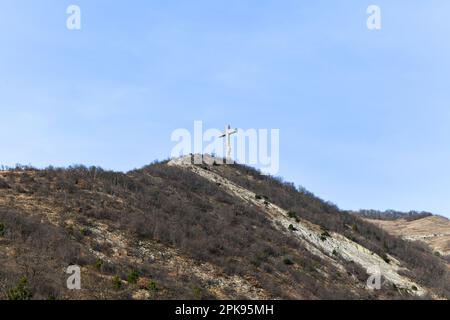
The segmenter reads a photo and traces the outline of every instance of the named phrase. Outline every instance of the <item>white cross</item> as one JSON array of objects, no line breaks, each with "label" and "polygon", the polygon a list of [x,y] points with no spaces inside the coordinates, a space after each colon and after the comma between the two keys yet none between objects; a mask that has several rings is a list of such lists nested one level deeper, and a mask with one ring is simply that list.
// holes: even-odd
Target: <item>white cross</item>
[{"label": "white cross", "polygon": [[225,128],[225,133],[219,136],[221,138],[226,138],[225,142],[226,144],[226,154],[227,160],[231,160],[231,152],[232,154],[231,145],[231,135],[235,134],[239,131],[236,129],[231,129],[231,127],[229,124],[228,127]]}]

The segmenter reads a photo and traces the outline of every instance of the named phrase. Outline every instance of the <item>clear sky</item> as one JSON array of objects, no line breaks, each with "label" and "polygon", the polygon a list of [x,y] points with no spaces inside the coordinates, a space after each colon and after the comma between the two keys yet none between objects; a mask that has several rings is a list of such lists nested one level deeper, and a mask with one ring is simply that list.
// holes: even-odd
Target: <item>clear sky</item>
[{"label": "clear sky", "polygon": [[[80,163],[118,170],[129,170],[169,156],[173,143],[169,140],[173,130],[179,128],[192,129],[194,120],[203,120],[206,127],[221,128],[228,123],[241,128],[279,128],[281,137],[280,176],[306,188],[345,209],[371,208],[375,209],[424,210],[450,216],[450,5],[448,0],[372,0],[323,1],[249,0],[138,1],[74,0],[1,0],[0,8],[0,163],[6,165],[22,164],[66,166]],[[66,27],[66,8],[71,4],[80,5],[82,12],[82,30],[70,32]],[[366,8],[372,4],[380,6],[382,13],[382,30],[368,31]]]}]

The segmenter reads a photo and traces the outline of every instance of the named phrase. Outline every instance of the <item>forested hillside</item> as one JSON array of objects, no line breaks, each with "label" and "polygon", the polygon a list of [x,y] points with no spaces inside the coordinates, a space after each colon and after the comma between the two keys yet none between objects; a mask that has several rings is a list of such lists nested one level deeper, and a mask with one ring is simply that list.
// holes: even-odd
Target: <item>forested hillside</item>
[{"label": "forested hillside", "polygon": [[[223,166],[213,165],[201,167],[255,193],[262,199],[289,211],[291,219],[303,219],[322,228],[323,237],[332,232],[338,233],[381,256],[388,264],[393,256],[405,266],[400,272],[428,290],[425,296],[417,296],[411,291],[401,289],[386,281],[380,290],[368,290],[366,286],[368,275],[362,266],[335,255],[317,254],[297,238],[281,230],[260,207],[224,191],[221,185],[210,181],[182,167],[169,166],[167,162],[157,162],[141,169],[123,173],[107,171],[94,167],[49,168],[42,170],[22,167],[0,172],[0,299],[239,299],[354,299],[450,297],[448,271],[442,259],[432,254],[426,246],[404,241],[355,216],[319,199],[309,192],[274,178],[263,176],[253,168],[237,165]],[[66,286],[66,267],[78,264],[82,269],[82,290],[69,291]]]}]

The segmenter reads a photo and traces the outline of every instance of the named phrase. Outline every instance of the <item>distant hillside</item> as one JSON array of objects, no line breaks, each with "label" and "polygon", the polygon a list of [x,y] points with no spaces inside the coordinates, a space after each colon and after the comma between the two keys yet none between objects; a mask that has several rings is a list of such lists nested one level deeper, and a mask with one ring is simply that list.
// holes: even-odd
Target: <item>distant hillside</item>
[{"label": "distant hillside", "polygon": [[430,216],[428,217],[412,220],[401,219],[389,221],[375,220],[367,220],[379,226],[394,235],[400,236],[404,239],[414,241],[420,241],[429,245],[435,252],[435,254],[450,257],[450,221],[446,218],[438,216]]},{"label": "distant hillside", "polygon": [[372,210],[362,210],[358,211],[349,211],[349,213],[359,215],[365,218],[371,219],[382,220],[392,220],[403,219],[409,221],[417,220],[420,219],[433,216],[433,214],[428,212],[419,212],[415,211],[405,212],[401,212],[393,210],[382,211]]},{"label": "distant hillside", "polygon": [[[427,246],[403,240],[362,219],[316,197],[312,193],[271,177],[264,176],[254,169],[239,165],[215,165],[214,161],[198,166],[187,164],[183,158],[176,161],[157,162],[138,170],[120,173],[79,166],[66,169],[50,168],[43,170],[21,168],[0,172],[0,299],[17,298],[48,299],[273,299],[373,299],[450,298],[450,285],[448,270],[443,259],[435,255]],[[70,291],[65,288],[66,268],[74,263],[82,267],[82,291]],[[369,290],[366,284],[367,268],[375,265],[381,269],[385,280],[381,290]]]}]

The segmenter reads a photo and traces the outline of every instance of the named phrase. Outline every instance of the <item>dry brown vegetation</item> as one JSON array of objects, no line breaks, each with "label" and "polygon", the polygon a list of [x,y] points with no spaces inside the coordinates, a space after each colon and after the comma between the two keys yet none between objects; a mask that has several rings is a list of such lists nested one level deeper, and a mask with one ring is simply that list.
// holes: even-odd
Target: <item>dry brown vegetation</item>
[{"label": "dry brown vegetation", "polygon": [[[103,299],[132,298],[171,299],[175,298],[198,299],[231,298],[334,299],[406,298],[405,294],[391,287],[373,293],[363,288],[368,275],[356,265],[347,263],[345,272],[309,252],[295,239],[279,232],[258,209],[221,191],[218,186],[186,170],[168,166],[163,161],[125,174],[80,166],[65,169],[51,168],[42,171],[23,167],[0,173],[0,299],[8,298],[8,293],[20,284],[21,279],[27,278],[26,288],[34,299],[60,299],[83,298]],[[303,218],[320,225],[326,230],[339,232],[382,255],[388,253],[398,257],[407,263],[415,279],[442,294],[449,296],[448,276],[440,258],[434,256],[424,247],[411,244],[388,234],[380,229],[319,199],[306,191],[272,178],[262,176],[255,170],[242,166],[212,166],[208,170],[214,170],[243,186],[258,193]],[[65,287],[65,269],[73,263],[83,267],[83,291],[70,293]],[[139,281],[130,281],[130,273],[138,275]]]},{"label": "dry brown vegetation", "polygon": [[381,227],[391,234],[402,237],[407,240],[416,241],[420,241],[429,245],[434,250],[435,255],[450,256],[450,221],[446,218],[438,216],[429,216],[423,218],[411,220],[405,219],[403,218],[395,220],[388,220],[366,219],[370,222]]},{"label": "dry brown vegetation", "polygon": [[405,263],[409,270],[408,274],[411,278],[416,279],[425,286],[432,287],[443,296],[450,297],[450,279],[445,260],[441,257],[437,257],[429,247],[423,244],[404,240],[399,237],[394,236],[382,229],[352,213],[340,210],[336,205],[322,200],[302,187],[296,188],[293,184],[284,182],[280,179],[261,175],[257,170],[246,166],[235,166],[236,170],[227,170],[222,167],[212,168],[236,183],[257,193],[298,216],[321,226],[325,229],[340,233],[387,259],[388,254],[396,257]]}]

